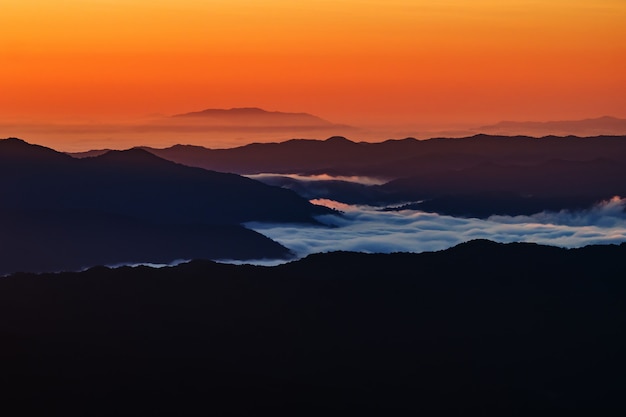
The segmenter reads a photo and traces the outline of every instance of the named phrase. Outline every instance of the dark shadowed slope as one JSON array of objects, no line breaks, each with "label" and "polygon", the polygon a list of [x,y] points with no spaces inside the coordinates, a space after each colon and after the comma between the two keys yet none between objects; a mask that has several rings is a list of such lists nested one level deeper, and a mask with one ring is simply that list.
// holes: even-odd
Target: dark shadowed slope
[{"label": "dark shadowed slope", "polygon": [[[252,220],[283,222],[312,222],[312,215],[328,213],[327,209],[312,205],[294,193],[287,190],[269,186],[250,179],[233,174],[226,174],[183,166],[166,161],[140,149],[134,149],[127,151],[114,151],[90,160],[81,160],[93,177],[94,184],[105,190],[104,195],[100,192],[92,194],[98,207],[104,206],[114,211],[138,215],[160,220],[213,223],[239,223]],[[90,193],[82,190],[80,197],[84,197]]]},{"label": "dark shadowed slope", "polygon": [[[246,221],[312,222],[314,214],[329,213],[327,209],[312,205],[291,191],[269,186],[234,174],[224,174],[176,164],[159,158],[143,150],[113,151],[95,158],[75,159],[47,148],[31,145],[17,139],[0,140],[0,210],[4,233],[2,245],[12,249],[0,253],[0,274],[13,271],[8,265],[26,265],[25,270],[41,270],[34,267],[42,259],[47,259],[56,254],[60,256],[42,264],[73,268],[77,265],[88,266],[98,262],[163,261],[201,256],[202,250],[208,248],[205,258],[240,258],[286,256],[288,251],[256,233],[244,230],[239,224]],[[165,247],[178,246],[167,256]]]},{"label": "dark shadowed slope", "polygon": [[0,280],[0,323],[3,376],[9,383],[1,395],[19,405],[23,415],[335,415],[534,415],[624,415],[626,316],[622,302],[626,295],[626,283],[617,272],[622,269],[626,246],[600,246],[568,250],[529,244],[499,244],[478,240],[438,253],[375,255],[348,253],[321,254],[275,268],[223,265],[202,261],[160,270],[146,268],[94,269],[83,273],[38,276],[18,275]]},{"label": "dark shadowed slope", "polygon": [[76,210],[0,210],[0,224],[2,228],[2,237],[0,241],[0,275],[20,271],[75,271],[94,266],[142,263],[167,264],[178,260],[201,259],[284,259],[292,256],[288,249],[258,233],[238,225],[222,224],[179,224],[157,223],[135,218],[94,211]]},{"label": "dark shadowed slope", "polygon": [[305,222],[312,221],[311,215],[328,212],[323,208],[312,205],[292,192],[260,183],[237,175],[214,172],[185,166],[166,161],[140,149],[124,151],[112,151],[98,157],[77,160],[49,149],[36,147],[15,139],[0,141],[0,173],[3,179],[3,191],[5,198],[1,205],[6,208],[39,208],[96,210],[126,215],[132,215],[156,221],[197,222],[221,224],[228,223],[239,223],[252,220],[262,221]]},{"label": "dark shadowed slope", "polygon": [[626,164],[606,159],[598,159],[590,161],[575,161],[553,160],[531,166],[511,165],[506,166],[490,163],[481,164],[467,169],[442,171],[392,181],[380,187],[388,194],[410,201],[426,200],[414,207],[446,214],[485,217],[494,214],[502,214],[515,215],[536,213],[545,210],[558,211],[564,209],[583,209],[603,200],[607,200],[614,196],[626,196]]}]

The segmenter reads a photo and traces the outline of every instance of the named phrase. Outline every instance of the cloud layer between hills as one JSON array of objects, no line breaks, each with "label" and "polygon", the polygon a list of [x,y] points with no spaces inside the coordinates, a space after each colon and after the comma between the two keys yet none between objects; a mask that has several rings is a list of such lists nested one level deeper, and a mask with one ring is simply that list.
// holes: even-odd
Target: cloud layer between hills
[{"label": "cloud layer between hills", "polygon": [[343,216],[327,215],[318,219],[327,226],[287,225],[252,223],[246,225],[286,246],[301,257],[313,253],[343,250],[352,251],[387,253],[396,252],[419,252],[445,249],[466,241],[483,238],[499,242],[531,242],[569,248],[597,244],[616,244],[626,241],[626,199],[615,197],[588,210],[576,212],[544,212],[529,216],[493,216],[487,219],[461,218],[409,210],[399,211],[381,211],[378,207],[348,205],[329,200],[313,200],[314,203],[334,208],[343,211]]}]

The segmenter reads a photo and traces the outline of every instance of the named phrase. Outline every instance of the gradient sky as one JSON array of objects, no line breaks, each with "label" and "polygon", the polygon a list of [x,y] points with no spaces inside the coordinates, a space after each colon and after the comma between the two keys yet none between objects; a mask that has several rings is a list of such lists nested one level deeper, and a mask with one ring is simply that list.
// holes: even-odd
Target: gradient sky
[{"label": "gradient sky", "polygon": [[203,109],[255,106],[271,110],[309,112],[338,123],[391,125],[407,124],[488,123],[504,120],[546,120],[571,119],[612,115],[626,118],[626,0],[360,0],[53,0],[2,0],[0,7],[0,121],[102,121],[142,117],[153,113],[172,114]]}]

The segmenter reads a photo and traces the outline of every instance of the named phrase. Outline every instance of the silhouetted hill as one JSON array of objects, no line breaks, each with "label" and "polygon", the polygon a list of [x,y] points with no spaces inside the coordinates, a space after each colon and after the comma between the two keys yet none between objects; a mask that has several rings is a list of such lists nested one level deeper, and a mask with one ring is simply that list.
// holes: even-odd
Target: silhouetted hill
[{"label": "silhouetted hill", "polygon": [[536,213],[545,210],[558,211],[564,209],[584,209],[604,199],[609,199],[614,196],[626,196],[626,184],[623,180],[626,176],[626,164],[608,159],[598,159],[590,161],[574,161],[552,160],[541,164],[528,166],[510,165],[504,166],[491,163],[486,163],[460,170],[434,172],[412,177],[392,181],[380,187],[388,194],[411,201],[427,200],[415,206],[420,209],[455,215],[486,217],[493,214],[502,214],[515,215]]},{"label": "silhouetted hill", "polygon": [[[41,148],[23,143],[23,155],[14,158],[14,153],[5,152],[6,141],[0,141],[0,154],[13,162],[0,166],[2,177],[12,179],[4,184],[5,198],[1,205],[6,208],[95,209],[104,212],[136,216],[156,221],[198,222],[235,224],[248,221],[312,222],[311,215],[327,213],[327,209],[312,205],[292,192],[263,184],[248,178],[179,165],[159,158],[143,150],[112,151],[95,158],[74,159],[63,154],[47,149],[48,158],[44,161],[37,152],[32,158],[28,150],[32,148],[39,152]],[[46,163],[45,169],[33,170],[35,165]]]},{"label": "silhouetted hill", "polygon": [[[529,214],[544,210],[553,210],[586,208],[598,201],[618,195],[623,196],[626,191],[621,179],[626,173],[626,136],[570,137],[549,136],[541,138],[491,136],[482,134],[464,138],[454,139],[438,138],[420,141],[411,138],[374,143],[354,142],[342,137],[334,137],[324,141],[296,139],[280,143],[253,144],[231,149],[208,149],[200,147],[179,145],[164,149],[143,148],[156,155],[183,164],[228,172],[248,174],[269,173],[314,175],[323,174],[342,176],[370,176],[390,181],[385,186],[367,186],[345,182],[307,182],[297,179],[284,179],[281,184],[296,191],[307,198],[329,198],[349,203],[390,204],[428,199],[419,208],[447,213],[482,217],[494,214]],[[278,185],[276,178],[263,181]]]},{"label": "silhouetted hill", "polygon": [[626,136],[568,137],[547,136],[542,138],[476,135],[468,138],[438,138],[419,141],[411,138],[374,143],[350,141],[344,138],[333,138],[326,140],[295,139],[278,143],[257,143],[229,149],[209,149],[197,146],[179,145],[164,149],[144,148],[160,157],[187,165],[220,171],[244,174],[273,173],[326,174],[347,176],[351,175],[372,176],[393,179],[409,176],[431,169],[442,170],[453,170],[466,168],[477,163],[490,162],[507,165],[534,165],[554,159],[577,161],[587,161],[600,158],[605,158],[626,162]]},{"label": "silhouetted hill", "polygon": [[531,244],[498,244],[487,241],[475,241],[435,253],[374,255],[341,252],[315,255],[277,267],[234,266],[198,261],[171,268],[97,268],[81,273],[13,276],[0,280],[0,352],[3,359],[4,406],[20,405],[12,415],[331,415],[546,415],[623,415],[626,409],[623,401],[626,339],[625,282],[619,273],[626,255],[626,246],[595,246],[568,250]]},{"label": "silhouetted hill", "polygon": [[162,158],[187,165],[211,169],[222,172],[230,172],[242,174],[251,174],[268,172],[283,173],[296,173],[332,167],[345,162],[347,157],[353,161],[363,162],[367,161],[368,155],[361,145],[343,138],[332,137],[324,141],[308,139],[294,139],[279,143],[255,143],[236,148],[224,149],[210,149],[198,146],[178,145],[165,149],[143,148]]},{"label": "silhouetted hill", "polygon": [[32,210],[0,210],[0,223],[2,227],[2,239],[0,243],[0,275],[20,271],[77,271],[98,265],[111,265],[145,263],[166,264],[179,260],[200,259],[288,259],[293,256],[288,249],[260,234],[239,225],[221,224],[179,224],[157,223],[131,217],[95,211],[71,210]]},{"label": "silhouetted hill", "polygon": [[[324,141],[298,140],[269,144],[253,144],[238,148],[213,150],[199,147],[176,146],[168,149],[146,149],[162,157],[185,164],[247,174],[270,173],[326,174],[348,176],[368,176],[392,180],[384,186],[367,186],[345,182],[306,182],[296,179],[283,179],[282,184],[308,198],[329,198],[350,203],[387,204],[428,199],[417,208],[451,214],[483,217],[493,214],[530,214],[545,210],[576,209],[588,207],[598,201],[626,193],[622,180],[626,172],[626,136],[572,137],[501,137],[482,134],[466,138],[454,139],[441,138],[419,141],[414,139],[390,140],[379,143],[354,142],[336,137]],[[264,180],[278,185],[276,178]]]},{"label": "silhouetted hill", "polygon": [[93,149],[95,150],[91,150],[82,152],[77,152],[67,153],[70,155],[75,158],[81,158],[94,157],[102,155],[113,150],[114,149]]},{"label": "silhouetted hill", "polygon": [[626,134],[626,120],[608,116],[603,117],[580,120],[538,122],[528,121],[524,122],[504,121],[491,125],[483,126],[476,129],[483,133],[503,135],[530,135],[535,136],[558,135],[574,135],[583,136],[606,135],[622,135]]},{"label": "silhouetted hill", "polygon": [[305,113],[292,113],[273,111],[268,111],[258,108],[211,109],[175,115],[171,118],[192,120],[198,122],[220,126],[318,126],[329,127],[333,124],[316,116]]},{"label": "silhouetted hill", "polygon": [[67,155],[39,145],[31,144],[17,138],[8,138],[0,141],[0,162],[2,166],[14,166],[26,163],[34,165],[41,164],[47,166],[59,165],[66,163],[70,163],[71,157]]},{"label": "silhouetted hill", "polygon": [[[328,209],[311,204],[291,191],[269,186],[247,178],[189,167],[164,160],[144,150],[112,151],[95,158],[75,159],[47,148],[31,145],[16,139],[0,140],[0,187],[3,237],[6,242],[22,242],[27,251],[19,253],[11,249],[2,254],[0,273],[13,272],[4,265],[37,265],[39,259],[46,259],[63,248],[68,252],[50,265],[94,265],[87,262],[122,262],[129,258],[138,261],[153,248],[154,255],[148,259],[164,259],[164,252],[156,247],[178,245],[180,250],[172,251],[170,260],[200,256],[200,248],[215,248],[206,252],[208,257],[274,257],[278,252],[287,257],[287,250],[255,233],[241,230],[240,223],[248,221],[313,222],[312,215],[330,213]],[[17,221],[13,213],[30,213],[39,212],[32,218],[51,219],[46,223],[36,222],[40,227],[30,227],[31,220]],[[102,256],[72,258],[71,252],[81,245],[85,249],[77,252],[84,253],[91,247]],[[218,249],[219,243],[232,240],[227,234],[228,229],[240,239],[239,245],[231,242]],[[119,218],[130,218],[134,226],[126,229],[126,220],[117,226],[111,224]],[[143,247],[132,251],[125,249],[131,241]],[[65,246],[51,247],[57,239],[67,242]],[[146,239],[150,235],[155,241],[151,244]],[[101,247],[111,247],[103,252]],[[250,250],[256,244],[258,250]],[[93,228],[94,234],[86,233]],[[81,213],[74,219],[74,213]],[[209,238],[210,242],[200,243]]]}]

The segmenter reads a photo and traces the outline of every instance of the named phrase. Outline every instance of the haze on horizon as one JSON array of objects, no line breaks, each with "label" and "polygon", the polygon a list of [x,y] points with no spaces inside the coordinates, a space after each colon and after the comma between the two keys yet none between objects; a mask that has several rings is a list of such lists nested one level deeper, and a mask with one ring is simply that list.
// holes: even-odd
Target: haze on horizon
[{"label": "haze on horizon", "polygon": [[[363,127],[381,140],[413,131],[465,129],[506,120],[525,121],[573,120],[606,116],[626,117],[626,3],[619,0],[581,1],[483,0],[468,2],[459,0],[333,1],[265,1],[129,0],[67,1],[62,4],[45,0],[6,0],[0,18],[0,124],[25,126],[129,124],[158,115],[169,115],[211,108],[255,107],[288,112],[306,112],[336,123]],[[114,130],[98,138],[75,136],[85,149],[112,140],[125,141],[124,134]],[[309,135],[305,137],[325,138],[330,135]],[[54,146],[59,137],[45,144]]]}]

